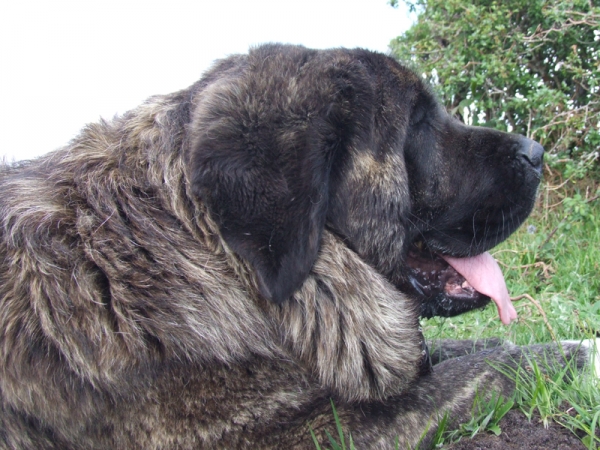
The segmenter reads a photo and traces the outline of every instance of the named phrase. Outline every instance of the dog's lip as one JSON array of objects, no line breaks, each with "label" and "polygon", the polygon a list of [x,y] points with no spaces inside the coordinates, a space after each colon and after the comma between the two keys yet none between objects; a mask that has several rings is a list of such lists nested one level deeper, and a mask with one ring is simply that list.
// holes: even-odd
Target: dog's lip
[{"label": "dog's lip", "polygon": [[481,294],[474,289],[463,276],[459,273],[443,258],[437,252],[431,251],[429,247],[421,243],[417,243],[409,249],[406,261],[410,271],[409,281],[418,294],[425,298],[435,298],[438,294],[443,294],[453,299],[468,301],[475,301]]}]

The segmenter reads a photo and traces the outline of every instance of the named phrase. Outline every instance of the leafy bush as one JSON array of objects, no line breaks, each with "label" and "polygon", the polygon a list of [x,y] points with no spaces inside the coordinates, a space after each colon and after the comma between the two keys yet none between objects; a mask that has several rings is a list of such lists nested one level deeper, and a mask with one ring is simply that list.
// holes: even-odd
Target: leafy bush
[{"label": "leafy bush", "polygon": [[[563,170],[567,169],[587,175],[597,169],[600,143],[600,4],[595,0],[419,0],[412,2],[404,0],[417,15],[415,23],[408,31],[391,42],[392,53],[401,60],[412,62],[434,86],[450,112],[475,125],[483,125],[526,135],[542,143],[548,152],[550,164]],[[393,6],[399,1],[391,0]]]}]

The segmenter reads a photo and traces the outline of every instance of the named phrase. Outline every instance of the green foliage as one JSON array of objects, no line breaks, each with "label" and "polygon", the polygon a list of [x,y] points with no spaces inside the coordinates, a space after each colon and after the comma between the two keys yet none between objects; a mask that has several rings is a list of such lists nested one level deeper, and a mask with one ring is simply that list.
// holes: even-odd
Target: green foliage
[{"label": "green foliage", "polygon": [[415,24],[405,33],[391,42],[390,46],[394,55],[403,61],[411,61],[434,86],[450,112],[475,125],[482,125],[526,135],[542,143],[548,152],[558,156],[551,161],[574,160],[583,167],[598,159],[600,106],[600,6],[596,0],[418,0],[405,1],[417,15]]},{"label": "green foliage", "polygon": [[[476,396],[473,407],[471,419],[468,423],[462,424],[457,430],[447,431],[442,434],[444,438],[443,442],[455,442],[462,437],[473,438],[476,434],[486,431],[493,433],[497,436],[501,435],[501,430],[499,426],[500,421],[513,407],[515,403],[511,399],[507,399],[493,392],[490,398],[486,400]],[[437,445],[443,443],[438,441]]]}]

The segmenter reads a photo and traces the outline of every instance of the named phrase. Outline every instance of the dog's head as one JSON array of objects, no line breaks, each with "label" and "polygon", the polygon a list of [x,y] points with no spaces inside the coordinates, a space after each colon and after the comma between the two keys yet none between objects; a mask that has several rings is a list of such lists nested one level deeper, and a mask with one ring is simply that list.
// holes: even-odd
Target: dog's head
[{"label": "dog's head", "polygon": [[229,58],[217,64],[204,78],[195,97],[193,119],[190,124],[189,175],[193,192],[207,205],[229,247],[253,266],[263,296],[274,302],[282,302],[292,295],[307,277],[318,254],[322,232],[326,226],[391,282],[431,300],[433,294],[416,287],[413,269],[406,262],[437,259],[416,254],[418,246],[434,253],[460,257],[481,254],[506,238],[521,224],[532,208],[541,172],[542,147],[526,138],[492,130],[465,126],[447,115],[416,74],[383,55],[362,50],[313,51],[300,47],[269,45],[252,50],[249,55]]}]

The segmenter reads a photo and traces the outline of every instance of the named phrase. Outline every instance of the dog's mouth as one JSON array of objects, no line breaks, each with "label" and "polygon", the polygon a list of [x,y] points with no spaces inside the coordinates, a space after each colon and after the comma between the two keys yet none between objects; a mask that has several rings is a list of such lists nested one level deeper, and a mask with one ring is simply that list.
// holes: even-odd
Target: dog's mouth
[{"label": "dog's mouth", "polygon": [[422,317],[443,316],[453,316],[469,310],[487,305],[491,299],[496,303],[502,323],[508,324],[517,317],[516,312],[511,302],[502,272],[494,258],[487,252],[468,257],[455,257],[437,254],[428,249],[426,245],[421,242],[416,242],[409,250],[406,261],[409,268],[408,281],[416,293],[422,300]]}]

